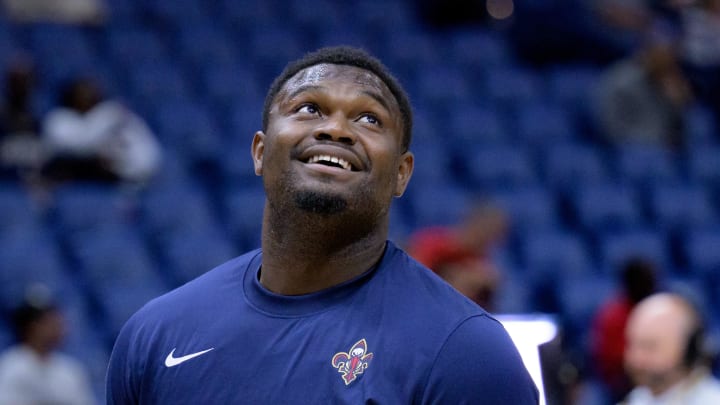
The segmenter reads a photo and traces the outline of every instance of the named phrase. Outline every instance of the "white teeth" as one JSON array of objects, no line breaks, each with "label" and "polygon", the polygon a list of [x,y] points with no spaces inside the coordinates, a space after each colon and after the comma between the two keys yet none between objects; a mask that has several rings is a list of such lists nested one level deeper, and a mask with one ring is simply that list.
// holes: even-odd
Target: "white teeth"
[{"label": "white teeth", "polygon": [[346,170],[351,170],[351,166],[349,162],[341,158],[336,157],[332,157],[328,155],[315,155],[308,160],[308,163],[316,163],[320,161],[325,161],[340,165]]}]

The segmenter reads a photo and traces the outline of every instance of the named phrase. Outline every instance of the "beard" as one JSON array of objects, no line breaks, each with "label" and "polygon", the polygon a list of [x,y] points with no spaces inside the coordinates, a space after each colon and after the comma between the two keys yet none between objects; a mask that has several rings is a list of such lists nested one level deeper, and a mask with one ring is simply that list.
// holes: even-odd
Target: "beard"
[{"label": "beard", "polygon": [[303,190],[294,193],[294,201],[297,207],[305,211],[317,214],[327,215],[338,214],[346,210],[348,204],[346,200],[340,196],[317,192],[315,191]]}]

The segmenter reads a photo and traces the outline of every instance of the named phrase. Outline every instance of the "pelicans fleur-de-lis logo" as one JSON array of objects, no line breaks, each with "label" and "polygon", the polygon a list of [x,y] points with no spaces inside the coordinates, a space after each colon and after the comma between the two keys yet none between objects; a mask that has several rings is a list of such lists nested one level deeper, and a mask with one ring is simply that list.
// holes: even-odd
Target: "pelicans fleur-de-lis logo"
[{"label": "pelicans fleur-de-lis logo", "polygon": [[367,352],[367,343],[365,339],[362,339],[353,345],[348,352],[340,352],[335,354],[332,359],[332,365],[342,376],[345,385],[348,385],[356,379],[361,374],[365,371],[373,357],[373,354]]}]

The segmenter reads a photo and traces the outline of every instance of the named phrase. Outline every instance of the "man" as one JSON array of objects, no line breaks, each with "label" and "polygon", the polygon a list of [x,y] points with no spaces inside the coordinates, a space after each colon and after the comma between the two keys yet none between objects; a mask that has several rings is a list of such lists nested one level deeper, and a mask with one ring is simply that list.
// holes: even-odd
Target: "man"
[{"label": "man", "polygon": [[625,355],[625,361],[628,374],[637,386],[629,394],[625,403],[631,405],[653,405],[672,404],[695,405],[720,404],[720,383],[710,375],[704,364],[702,322],[698,313],[689,302],[677,295],[665,293],[658,293],[650,296],[639,303],[630,315],[627,326],[627,345]]},{"label": "man", "polygon": [[48,404],[81,405],[90,405],[96,402],[86,370],[78,361],[57,351],[64,337],[65,331],[64,319],[58,308],[43,296],[34,296],[14,311],[12,319],[19,343],[9,348],[0,355],[0,405]]},{"label": "man", "polygon": [[290,403],[313,404],[338,403],[443,403],[536,404],[538,394],[505,329],[495,320],[387,240],[390,200],[403,194],[415,164],[409,148],[412,123],[410,104],[402,88],[381,63],[357,48],[324,48],[289,65],[271,86],[265,101],[262,131],[255,133],[251,148],[256,174],[262,176],[267,197],[263,218],[262,248],[232,260],[149,304],[132,317],[120,333],[110,360],[107,390],[108,404],[223,403]]},{"label": "man", "polygon": [[626,325],[631,312],[637,303],[654,292],[657,284],[657,269],[654,263],[643,257],[632,257],[623,264],[620,273],[621,290],[607,301],[603,303],[595,315],[592,323],[591,336],[591,352],[598,375],[607,388],[614,403],[618,402],[627,395],[631,388],[631,384],[627,377],[624,365],[624,357],[626,342]]},{"label": "man", "polygon": [[506,240],[509,228],[509,218],[503,209],[490,202],[482,202],[473,206],[461,222],[452,226],[432,226],[415,232],[409,239],[407,251],[411,256],[432,270],[460,292],[488,311],[494,311],[494,298],[502,274],[493,260],[493,251]]}]

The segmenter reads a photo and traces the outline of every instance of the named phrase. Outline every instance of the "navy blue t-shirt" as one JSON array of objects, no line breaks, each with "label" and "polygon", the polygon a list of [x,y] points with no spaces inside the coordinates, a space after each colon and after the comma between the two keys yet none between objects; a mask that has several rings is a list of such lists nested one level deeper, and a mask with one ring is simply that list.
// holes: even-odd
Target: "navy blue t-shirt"
[{"label": "navy blue t-shirt", "polygon": [[367,404],[538,404],[538,393],[509,336],[500,323],[389,241],[385,253],[378,266],[353,280],[317,293],[299,296],[281,296],[268,291],[257,281],[262,252],[257,250],[234,259],[179,288],[150,302],[131,318],[121,331],[111,357],[107,381],[108,404]]}]

